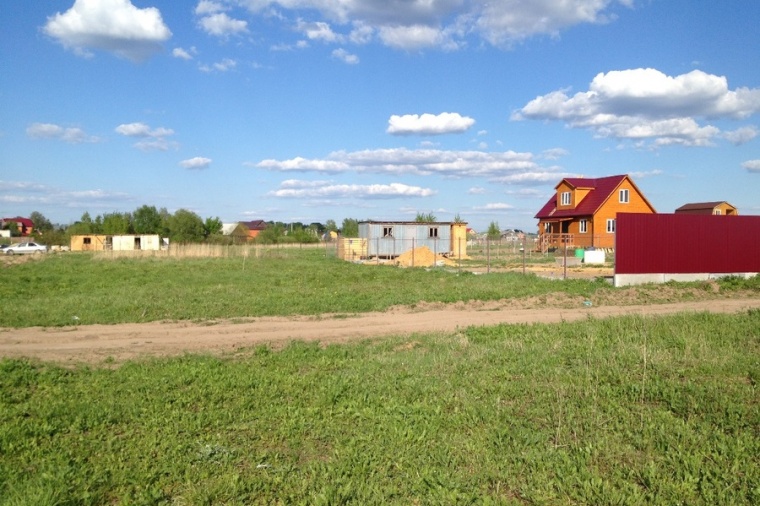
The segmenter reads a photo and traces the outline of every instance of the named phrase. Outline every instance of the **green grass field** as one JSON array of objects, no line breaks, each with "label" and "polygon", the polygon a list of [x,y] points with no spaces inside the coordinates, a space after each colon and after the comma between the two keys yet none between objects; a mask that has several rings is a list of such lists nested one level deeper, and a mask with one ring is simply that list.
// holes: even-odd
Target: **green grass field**
[{"label": "green grass field", "polygon": [[[201,504],[545,504],[550,505],[625,504],[751,505],[760,503],[760,405],[756,383],[760,380],[760,310],[734,315],[688,314],[651,318],[635,316],[549,325],[509,325],[464,329],[456,333],[403,336],[324,347],[296,342],[277,352],[262,346],[228,358],[198,356],[132,361],[113,368],[65,367],[28,360],[0,359],[0,505]],[[596,290],[615,290],[604,283],[544,281],[529,275],[459,275],[447,271],[358,266],[319,256],[318,249],[244,260],[94,260],[86,255],[58,256],[3,269],[2,326],[67,325],[72,313],[92,322],[144,321],[154,319],[199,319],[253,315],[362,311],[418,301],[524,296],[563,290],[592,297]],[[757,289],[754,283],[727,279],[721,289]]]},{"label": "green grass field", "polygon": [[384,310],[393,305],[407,305],[421,302],[449,302],[523,297],[556,291],[587,296],[598,290],[610,290],[608,283],[576,280],[563,283],[519,274],[495,274],[479,276],[453,268],[401,269],[390,266],[358,265],[325,255],[324,249],[271,249],[258,257],[194,258],[119,258],[109,261],[89,254],[61,254],[3,269],[3,282],[0,286],[0,327],[54,326],[69,325],[75,315],[80,324],[140,322],[163,320],[198,320],[252,316],[313,315],[328,313],[355,313]]}]

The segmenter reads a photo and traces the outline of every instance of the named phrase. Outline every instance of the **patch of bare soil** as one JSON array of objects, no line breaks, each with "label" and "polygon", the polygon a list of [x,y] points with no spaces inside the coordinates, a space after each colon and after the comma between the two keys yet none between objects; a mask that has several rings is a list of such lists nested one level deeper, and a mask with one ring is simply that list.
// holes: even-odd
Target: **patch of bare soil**
[{"label": "patch of bare soil", "polygon": [[161,322],[138,324],[76,326],[53,328],[0,329],[0,357],[27,357],[67,364],[87,363],[96,364],[116,364],[136,358],[180,355],[186,353],[205,353],[232,355],[260,345],[279,348],[292,341],[316,341],[326,344],[378,338],[385,336],[438,332],[452,332],[465,327],[523,323],[552,323],[589,318],[604,318],[626,314],[658,315],[682,312],[704,312],[734,313],[760,308],[760,299],[756,293],[732,293],[730,298],[722,298],[711,289],[688,291],[662,286],[644,291],[638,288],[611,291],[593,300],[557,293],[522,299],[460,302],[451,304],[421,302],[412,306],[394,307],[385,312],[354,315],[322,315],[318,317],[265,317],[233,321],[185,322]]}]

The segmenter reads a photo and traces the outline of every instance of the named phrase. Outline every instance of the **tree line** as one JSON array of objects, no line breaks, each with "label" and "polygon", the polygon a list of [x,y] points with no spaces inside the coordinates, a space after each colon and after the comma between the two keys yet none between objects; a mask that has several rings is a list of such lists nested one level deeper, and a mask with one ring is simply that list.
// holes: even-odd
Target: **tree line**
[{"label": "tree line", "polygon": [[[196,213],[182,208],[171,214],[166,208],[144,205],[131,212],[114,212],[93,216],[86,211],[80,219],[69,225],[55,224],[38,211],[31,212],[29,218],[34,224],[32,235],[36,240],[51,245],[68,245],[72,236],[79,235],[151,235],[155,234],[168,239],[173,243],[233,243],[235,238],[222,235],[223,222],[217,217],[202,218]],[[340,229],[334,220],[327,220],[325,224],[317,222],[312,223],[268,221],[265,229],[260,232],[255,241],[262,244],[295,243],[308,243],[317,242],[329,236],[330,231],[349,237],[358,237],[358,220],[348,218],[344,220]],[[19,228],[12,222],[8,222],[4,227],[10,229],[12,238],[20,236]]]},{"label": "tree line", "polygon": [[[72,235],[124,235],[128,234],[149,235],[155,234],[168,239],[173,243],[232,243],[236,239],[222,234],[222,221],[217,217],[202,218],[197,214],[186,209],[180,209],[173,213],[168,212],[166,208],[159,209],[154,206],[144,205],[131,212],[118,212],[106,213],[93,217],[86,211],[79,220],[69,225],[55,225],[41,213],[36,211],[31,213],[30,218],[34,225],[33,237],[50,245],[68,245]],[[313,243],[330,238],[331,232],[350,238],[359,237],[359,224],[361,220],[346,217],[339,227],[335,220],[328,219],[324,224],[317,222],[313,223],[268,221],[266,228],[259,233],[255,241],[262,244],[297,243]],[[414,221],[423,223],[438,221],[433,213],[417,213]],[[492,221],[487,232],[489,238],[498,238],[500,233],[498,223]],[[13,236],[19,235],[14,224],[9,224]],[[454,219],[456,223],[464,222],[457,213]]]}]

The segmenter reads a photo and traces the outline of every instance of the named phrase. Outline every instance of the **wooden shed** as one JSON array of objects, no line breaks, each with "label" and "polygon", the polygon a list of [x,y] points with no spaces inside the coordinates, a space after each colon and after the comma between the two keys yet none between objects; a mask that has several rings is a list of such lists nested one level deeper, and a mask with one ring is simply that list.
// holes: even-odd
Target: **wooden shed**
[{"label": "wooden shed", "polygon": [[160,236],[156,234],[136,235],[109,235],[90,234],[86,235],[74,235],[71,237],[70,244],[71,251],[129,251],[146,250],[157,251],[161,249],[161,241]]},{"label": "wooden shed", "polygon": [[717,201],[713,202],[688,203],[676,209],[674,214],[687,214],[710,215],[736,216],[739,214],[736,207],[724,201]]}]

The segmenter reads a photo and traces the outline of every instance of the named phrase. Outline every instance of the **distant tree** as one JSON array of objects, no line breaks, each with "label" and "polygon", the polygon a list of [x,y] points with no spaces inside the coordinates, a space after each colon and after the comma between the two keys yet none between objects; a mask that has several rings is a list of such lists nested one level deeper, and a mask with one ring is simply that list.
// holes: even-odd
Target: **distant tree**
[{"label": "distant tree", "polygon": [[207,217],[204,223],[204,235],[206,238],[217,235],[221,235],[222,231],[223,225],[222,221],[218,217],[210,218],[212,217]]},{"label": "distant tree", "polygon": [[459,214],[458,213],[454,216],[453,221],[453,222],[457,224],[462,224],[466,222],[461,218]]},{"label": "distant tree", "polygon": [[336,232],[338,231],[337,225],[335,221],[336,220],[328,219],[325,223],[325,227],[327,231]]},{"label": "distant tree", "polygon": [[202,242],[205,233],[204,222],[196,213],[185,209],[179,209],[168,219],[169,235],[170,240],[174,243],[185,243]]},{"label": "distant tree", "polygon": [[66,230],[66,233],[69,237],[73,235],[86,235],[95,233],[93,223],[90,215],[88,212],[84,212],[80,220],[68,226]]},{"label": "distant tree", "polygon": [[341,234],[343,237],[354,238],[358,237],[359,233],[358,220],[350,218],[345,218],[342,223]]},{"label": "distant tree", "polygon": [[491,240],[498,240],[501,236],[501,232],[499,226],[497,222],[492,221],[489,225],[487,232],[487,238]]},{"label": "distant tree", "polygon": [[321,236],[326,230],[326,226],[321,223],[317,222],[313,222],[309,224],[309,229],[313,230],[317,236]]},{"label": "distant tree", "polygon": [[40,212],[35,211],[31,213],[30,218],[33,223],[34,229],[36,232],[41,234],[47,232],[52,231],[54,228],[53,224]]},{"label": "distant tree", "polygon": [[132,213],[132,228],[136,234],[161,234],[162,230],[162,218],[155,206],[142,205]]},{"label": "distant tree", "polygon": [[127,213],[112,212],[114,213],[105,213],[102,218],[101,233],[108,235],[120,235],[132,233],[131,222],[131,216]]},{"label": "distant tree", "polygon": [[432,212],[430,213],[424,213],[418,212],[415,219],[415,222],[422,223],[432,223],[437,221],[436,217]]},{"label": "distant tree", "polygon": [[300,243],[302,244],[315,243],[319,241],[318,236],[314,230],[309,227],[309,228],[300,227],[293,230],[288,237],[294,242]]},{"label": "distant tree", "polygon": [[271,223],[263,230],[258,234],[255,240],[257,243],[266,244],[277,244],[283,242],[285,234],[284,224],[280,223]]}]

